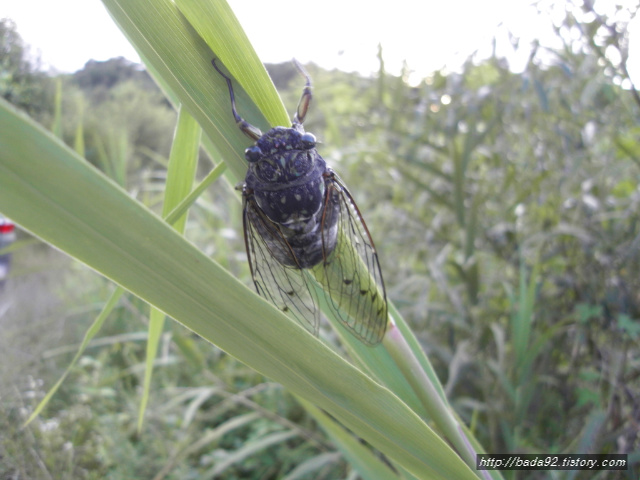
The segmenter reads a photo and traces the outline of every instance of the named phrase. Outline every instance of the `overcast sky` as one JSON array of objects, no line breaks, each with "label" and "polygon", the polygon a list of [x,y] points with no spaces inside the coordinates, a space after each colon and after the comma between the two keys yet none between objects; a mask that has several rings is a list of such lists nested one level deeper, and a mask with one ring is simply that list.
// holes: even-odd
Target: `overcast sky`
[{"label": "overcast sky", "polygon": [[[373,2],[361,0],[324,0],[320,2],[293,0],[228,0],[263,62],[284,62],[294,57],[304,62],[312,61],[326,68],[336,68],[368,74],[377,70],[377,44],[382,43],[386,68],[393,73],[399,73],[404,59],[419,79],[444,66],[454,69],[475,51],[488,56],[492,38],[498,36],[501,53],[509,56],[508,31],[521,38],[521,44],[527,44],[535,38],[542,38],[545,43],[552,43],[551,20],[545,16],[538,16],[528,0],[423,0],[395,0],[391,2]],[[19,34],[46,65],[63,72],[72,72],[82,68],[88,59],[103,60],[117,56],[124,56],[135,61],[140,59],[110,18],[100,0],[0,0],[0,17],[9,17],[16,21]],[[511,56],[512,62],[517,70],[518,58]]]}]

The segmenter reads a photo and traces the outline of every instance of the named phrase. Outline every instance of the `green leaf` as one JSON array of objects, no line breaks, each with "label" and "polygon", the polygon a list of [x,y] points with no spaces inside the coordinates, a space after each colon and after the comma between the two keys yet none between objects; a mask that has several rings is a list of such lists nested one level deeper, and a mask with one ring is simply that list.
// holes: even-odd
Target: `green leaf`
[{"label": "green leaf", "polygon": [[190,455],[192,455],[208,447],[212,444],[218,443],[223,436],[233,431],[244,427],[261,418],[259,413],[255,412],[251,412],[246,414],[235,416],[219,425],[214,429],[204,432],[200,438],[195,442],[187,446],[172,456],[159,474],[154,478],[164,478],[177,464]]},{"label": "green leaf", "polygon": [[[196,171],[201,134],[201,130],[193,118],[182,107],[179,112],[177,125],[169,160],[163,207],[163,217],[166,218],[170,213],[190,192]],[[142,424],[147,403],[149,398],[153,365],[157,352],[163,329],[165,318],[164,314],[156,308],[152,308],[150,313],[149,332],[146,354],[145,376],[143,384],[143,391],[139,411],[138,430],[142,430]],[[183,235],[187,219],[186,212],[178,217],[172,224],[175,230]]]},{"label": "green leaf", "polygon": [[[180,108],[176,130],[170,153],[162,214],[163,218],[167,217],[173,209],[183,201],[191,191],[197,167],[198,155],[202,131],[191,115],[185,110]],[[180,218],[171,223],[177,232],[184,233],[187,215],[183,214]]]},{"label": "green leaf", "polygon": [[640,322],[638,319],[634,319],[626,314],[622,313],[618,315],[616,320],[619,328],[624,331],[633,339],[637,339],[640,335]]},{"label": "green leaf", "polygon": [[398,478],[396,474],[364,445],[349,432],[348,432],[322,411],[308,402],[298,399],[305,408],[329,435],[345,457],[358,473],[365,480],[393,480]]},{"label": "green leaf", "polygon": [[281,431],[266,435],[258,440],[255,440],[245,444],[222,460],[217,462],[215,466],[201,476],[204,479],[220,478],[220,474],[234,464],[245,460],[249,457],[276,444],[285,442],[299,434],[295,431]]},{"label": "green leaf", "polygon": [[[162,78],[161,84],[171,97],[184,106],[197,121],[227,163],[234,176],[233,183],[245,177],[246,165],[243,152],[252,142],[237,127],[231,113],[229,95],[226,82],[215,70],[211,64],[211,59],[221,56],[209,46],[170,0],[103,0],[104,5],[120,28],[140,54],[156,78]],[[271,125],[245,91],[242,84],[235,84],[234,89],[237,108],[242,115],[264,131]]]},{"label": "green leaf", "polygon": [[[284,106],[267,72],[252,46],[234,14],[226,1],[194,0],[177,0],[175,3],[198,33],[211,48],[240,85],[241,84],[259,109],[265,116],[272,126],[280,125],[287,126],[291,123]],[[244,112],[239,112],[242,117]]]},{"label": "green leaf", "polygon": [[197,249],[160,219],[43,129],[2,101],[0,105],[0,209],[26,229],[104,275],[259,372],[327,411],[360,436],[419,478],[475,478],[474,474],[444,442],[410,409],[393,394],[334,353],[300,326],[243,285]]}]

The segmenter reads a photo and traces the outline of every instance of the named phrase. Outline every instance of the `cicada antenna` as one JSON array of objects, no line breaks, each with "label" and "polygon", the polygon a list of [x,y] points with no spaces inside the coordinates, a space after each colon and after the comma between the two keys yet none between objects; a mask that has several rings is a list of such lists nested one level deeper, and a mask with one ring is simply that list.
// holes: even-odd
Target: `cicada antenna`
[{"label": "cicada antenna", "polygon": [[299,61],[298,62],[294,57],[293,62],[299,73],[306,79],[306,83],[301,97],[298,105],[296,113],[294,117],[294,125],[303,123],[307,113],[312,97],[312,88],[311,79],[309,75]]}]

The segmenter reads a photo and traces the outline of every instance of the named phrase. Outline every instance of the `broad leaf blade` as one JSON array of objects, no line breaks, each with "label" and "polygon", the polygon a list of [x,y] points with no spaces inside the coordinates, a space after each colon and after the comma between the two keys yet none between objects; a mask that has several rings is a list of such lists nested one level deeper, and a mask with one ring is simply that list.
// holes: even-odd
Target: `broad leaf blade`
[{"label": "broad leaf blade", "polygon": [[419,478],[475,478],[474,474],[442,440],[413,412],[393,394],[338,356],[298,325],[243,285],[203,254],[165,223],[43,129],[2,101],[0,105],[0,210],[31,232],[81,261],[133,293],[246,364],[329,412],[345,425]]},{"label": "broad leaf blade", "polygon": [[[164,219],[188,195],[192,187],[196,171],[201,134],[201,129],[185,109],[180,108],[177,124],[169,160],[162,215]],[[149,336],[147,344],[145,374],[143,389],[139,410],[138,430],[141,431],[145,408],[149,399],[153,366],[163,330],[165,318],[164,314],[157,309],[152,307],[149,319]],[[175,230],[184,235],[187,216],[185,212],[172,225]]]},{"label": "broad leaf blade", "polygon": [[[172,99],[179,101],[197,121],[228,164],[236,182],[245,176],[246,166],[243,154],[244,149],[252,143],[237,127],[231,115],[229,95],[226,82],[215,70],[211,64],[211,59],[217,55],[198,34],[170,0],[103,0],[104,5],[120,28],[147,63],[156,76],[162,77],[162,87],[170,92]],[[247,95],[241,85],[234,85],[238,110],[264,131],[270,127],[264,116]]]},{"label": "broad leaf blade", "polygon": [[[176,5],[237,81],[245,90],[268,120],[272,126],[288,126],[291,122],[272,81],[231,9],[226,1],[194,0],[176,0]],[[242,110],[240,116],[246,115]]]}]

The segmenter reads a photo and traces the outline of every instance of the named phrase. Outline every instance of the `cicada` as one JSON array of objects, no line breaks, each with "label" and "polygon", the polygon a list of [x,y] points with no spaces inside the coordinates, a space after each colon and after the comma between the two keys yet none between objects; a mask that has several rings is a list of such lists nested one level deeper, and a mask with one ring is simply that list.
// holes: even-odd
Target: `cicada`
[{"label": "cicada", "polygon": [[258,293],[286,313],[290,314],[312,333],[317,335],[320,321],[319,294],[314,282],[321,285],[325,293],[327,307],[350,332],[367,345],[376,345],[384,337],[387,323],[387,299],[378,257],[371,235],[353,198],[344,184],[318,153],[316,137],[303,129],[303,125],[312,97],[311,78],[295,59],[296,67],[306,81],[291,127],[278,126],[264,133],[243,119],[237,112],[231,79],[218,68],[214,58],[213,66],[227,80],[233,116],[240,130],[256,142],[244,152],[249,166],[242,188],[244,238],[253,281]]}]

